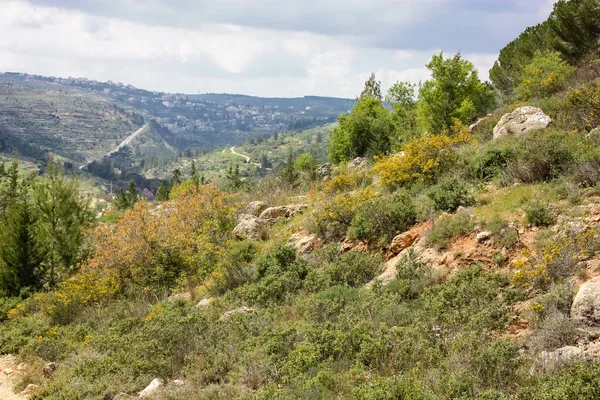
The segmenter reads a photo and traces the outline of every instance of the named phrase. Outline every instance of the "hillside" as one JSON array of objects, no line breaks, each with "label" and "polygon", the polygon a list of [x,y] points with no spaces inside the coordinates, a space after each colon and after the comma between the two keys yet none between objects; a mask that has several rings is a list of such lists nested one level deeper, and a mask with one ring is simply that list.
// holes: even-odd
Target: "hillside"
[{"label": "hillside", "polygon": [[[161,183],[153,194],[131,183],[119,192],[110,210],[95,216],[79,185],[52,158],[42,174],[25,175],[18,160],[0,161],[0,343],[6,385],[33,399],[68,400],[300,399],[417,400],[575,400],[600,398],[600,74],[600,3],[595,0],[558,1],[541,34],[529,37],[532,27],[502,51],[491,82],[482,82],[474,65],[460,55],[435,54],[427,65],[432,77],[419,86],[399,81],[384,95],[373,73],[351,110],[332,124],[297,132],[262,133],[206,153],[188,149],[178,154],[172,140],[178,133],[152,120],[127,145],[88,167],[109,179],[145,174],[144,179]],[[221,95],[206,95],[216,102]],[[159,164],[167,156],[172,164]]]}]

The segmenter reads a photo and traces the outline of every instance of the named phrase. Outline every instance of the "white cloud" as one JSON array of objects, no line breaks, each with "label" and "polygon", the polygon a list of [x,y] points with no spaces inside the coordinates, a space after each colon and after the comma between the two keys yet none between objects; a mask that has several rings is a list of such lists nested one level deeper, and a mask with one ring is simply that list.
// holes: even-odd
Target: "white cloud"
[{"label": "white cloud", "polygon": [[[178,92],[229,92],[268,96],[300,96],[309,94],[354,97],[359,94],[368,75],[374,71],[386,89],[397,80],[421,81],[430,75],[424,66],[440,46],[418,49],[373,45],[368,38],[371,33],[383,34],[395,24],[407,28],[427,18],[427,12],[447,4],[466,0],[376,0],[372,2],[329,0],[310,6],[304,1],[259,0],[252,5],[244,0],[181,2],[157,0],[142,3],[135,0],[113,1],[38,0],[36,5],[24,0],[2,0],[0,4],[0,71],[17,71],[56,76],[82,76],[102,80],[116,80],[149,89]],[[474,52],[465,56],[482,69],[480,74],[484,79],[496,56],[482,52]],[[278,22],[270,21],[260,26],[260,12],[266,13],[269,5],[274,8],[269,17],[298,23],[298,29],[277,28]],[[197,9],[201,3],[206,12],[197,16],[195,25],[191,23],[192,11]],[[322,23],[327,20],[339,30],[334,34],[328,34]],[[244,7],[245,12],[232,8],[231,16],[223,10],[234,7]],[[184,21],[179,26],[173,22],[176,14]],[[385,10],[405,10],[400,16]],[[133,15],[136,11],[146,15],[147,20]],[[166,23],[157,23],[161,12]],[[366,26],[370,20],[381,25]],[[358,25],[357,15],[365,18]],[[355,32],[351,32],[350,25],[356,26]],[[339,9],[339,15],[330,14]],[[458,49],[445,49],[450,53]]]}]

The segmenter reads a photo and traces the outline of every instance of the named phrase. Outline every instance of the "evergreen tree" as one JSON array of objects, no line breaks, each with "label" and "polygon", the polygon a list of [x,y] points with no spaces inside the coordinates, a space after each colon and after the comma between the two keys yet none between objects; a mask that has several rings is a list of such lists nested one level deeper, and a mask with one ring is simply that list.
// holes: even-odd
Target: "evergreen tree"
[{"label": "evergreen tree", "polygon": [[172,176],[171,183],[173,187],[180,184],[181,182],[181,172],[179,169],[175,169]]},{"label": "evergreen tree", "polygon": [[166,180],[162,180],[161,184],[158,188],[157,190],[155,199],[158,201],[168,201],[169,199],[170,192],[171,188],[169,182]]},{"label": "evergreen tree", "polygon": [[33,227],[35,247],[41,259],[41,275],[48,287],[54,287],[61,275],[69,273],[81,259],[84,237],[83,228],[91,223],[93,216],[89,207],[89,199],[82,199],[79,194],[79,187],[76,178],[66,178],[62,169],[51,158],[44,176],[36,180],[32,186],[32,196],[35,221]]},{"label": "evergreen tree", "polygon": [[120,191],[115,200],[115,205],[117,209],[122,210],[128,209],[133,207],[140,197],[137,191],[137,188],[135,183],[132,179],[129,183],[128,189],[121,188]]},{"label": "evergreen tree", "polygon": [[292,150],[290,149],[288,152],[285,165],[280,174],[284,182],[292,187],[296,187],[298,183],[299,174],[296,170],[294,166],[294,159]]},{"label": "evergreen tree", "polygon": [[242,187],[243,183],[240,176],[239,165],[236,164],[235,168],[230,165],[226,175],[226,187],[229,191],[233,191],[233,192],[237,191]]}]

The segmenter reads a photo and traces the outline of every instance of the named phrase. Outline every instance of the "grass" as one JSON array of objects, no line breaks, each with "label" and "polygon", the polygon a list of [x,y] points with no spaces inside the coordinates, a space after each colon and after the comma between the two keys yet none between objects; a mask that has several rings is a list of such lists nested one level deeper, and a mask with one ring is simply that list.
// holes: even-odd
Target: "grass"
[{"label": "grass", "polygon": [[490,221],[497,216],[508,219],[516,215],[520,216],[522,208],[532,199],[538,197],[543,198],[549,203],[557,203],[559,200],[559,195],[553,188],[551,184],[536,184],[526,185],[520,184],[511,187],[488,190],[478,194],[477,199],[477,204],[474,211],[477,218],[483,221]]}]

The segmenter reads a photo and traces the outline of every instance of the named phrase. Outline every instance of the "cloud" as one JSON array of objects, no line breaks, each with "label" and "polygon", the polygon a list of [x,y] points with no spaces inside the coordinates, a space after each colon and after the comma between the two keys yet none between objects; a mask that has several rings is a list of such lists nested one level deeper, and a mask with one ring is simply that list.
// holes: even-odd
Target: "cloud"
[{"label": "cloud", "polygon": [[376,72],[385,89],[397,80],[421,81],[429,76],[424,66],[433,54],[443,49],[448,53],[462,51],[481,71],[483,79],[501,47],[539,17],[538,12],[546,4],[546,0],[530,0],[531,10],[514,0],[490,0],[485,2],[472,0],[324,0],[317,2],[302,0],[101,0],[5,0],[0,3],[0,69],[59,76],[82,76],[102,80],[117,80],[148,89],[178,92],[231,92],[270,96],[298,96],[310,94],[355,97],[370,73]]}]

